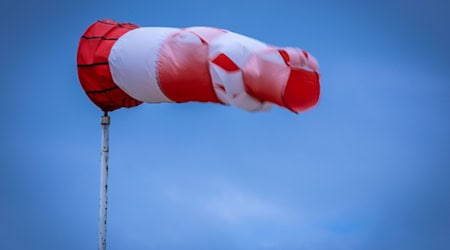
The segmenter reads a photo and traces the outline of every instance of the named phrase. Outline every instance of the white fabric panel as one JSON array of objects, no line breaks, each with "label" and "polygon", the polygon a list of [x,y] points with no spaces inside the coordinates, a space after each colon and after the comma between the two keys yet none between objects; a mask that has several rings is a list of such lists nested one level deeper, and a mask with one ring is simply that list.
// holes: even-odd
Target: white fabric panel
[{"label": "white fabric panel", "polygon": [[258,111],[262,111],[266,112],[271,110],[272,109],[274,104],[270,102],[264,102],[262,106]]},{"label": "white fabric panel", "polygon": [[218,98],[221,102],[227,105],[231,105],[227,96],[226,89],[223,89],[218,86],[222,86],[225,88],[223,81],[224,76],[223,78],[224,71],[218,66],[210,62],[210,64],[209,62],[211,78],[212,78],[213,87]]},{"label": "white fabric panel", "polygon": [[269,61],[282,65],[286,65],[282,57],[279,53],[278,50],[274,50],[266,53],[263,53],[259,54],[259,57],[264,59],[268,61]]},{"label": "white fabric panel", "polygon": [[184,30],[180,32],[174,37],[170,39],[172,40],[170,41],[175,42],[189,44],[197,44],[201,45],[202,43],[201,39],[196,35],[190,32]]},{"label": "white fabric panel", "polygon": [[209,51],[210,59],[212,59],[221,53],[225,54],[237,65],[241,68],[243,68],[252,53],[260,51],[265,49],[269,46],[259,41],[233,32],[229,32],[222,35],[215,39],[209,44],[210,48]]},{"label": "white fabric panel", "polygon": [[138,100],[151,103],[164,102],[173,102],[164,95],[159,86],[157,71],[157,66],[159,55],[159,51],[164,41],[171,35],[179,30],[175,28],[146,27],[144,28],[138,28],[128,32],[119,38],[117,42],[113,45],[109,58],[109,64],[113,80],[119,87],[129,95]]},{"label": "white fabric panel", "polygon": [[[229,72],[224,70],[218,66],[210,62],[210,70],[214,86],[214,90],[221,101],[225,103],[245,110],[254,112],[257,111],[267,111],[271,109],[272,105],[271,103],[263,103],[249,95],[245,90],[242,73],[241,71]],[[215,86],[220,83],[225,89],[225,93],[219,88]]]},{"label": "white fabric panel", "polygon": [[306,53],[308,54],[308,58],[306,58],[306,66],[313,70],[314,71],[318,71],[319,67],[319,65],[317,59],[311,55],[312,54]]},{"label": "white fabric panel", "polygon": [[[271,109],[273,104],[269,103],[262,103],[248,94],[245,89],[241,70],[234,72],[227,72],[210,61],[210,68],[211,76],[213,80],[213,84],[220,84],[224,86],[226,92],[225,93],[219,88],[215,87],[216,95],[225,103],[249,111],[267,111]],[[209,57],[211,61],[218,55],[222,53],[232,60],[239,68],[243,68],[253,53],[268,49],[267,45],[257,40],[232,32],[228,32],[216,38],[209,43]]]},{"label": "white fabric panel", "polygon": [[[284,48],[284,50],[289,54],[290,58],[290,63],[288,64],[294,68],[305,68],[303,69],[317,71],[319,66],[317,60],[307,52],[302,50],[298,48],[289,48]],[[305,52],[307,55],[309,56],[305,56]]]}]

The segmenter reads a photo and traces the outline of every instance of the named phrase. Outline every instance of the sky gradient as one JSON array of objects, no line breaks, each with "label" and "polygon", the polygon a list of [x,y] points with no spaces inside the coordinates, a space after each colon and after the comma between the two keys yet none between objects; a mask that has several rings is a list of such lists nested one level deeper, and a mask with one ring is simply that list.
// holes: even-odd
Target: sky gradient
[{"label": "sky gradient", "polygon": [[7,0],[0,3],[0,17],[2,25],[0,80],[1,113],[0,136],[0,249],[95,249],[97,244],[98,199],[101,131],[100,124],[101,111],[91,103],[80,87],[76,71],[76,54],[79,38],[87,27],[96,20],[106,18],[135,23],[141,26],[211,26],[223,28],[279,46],[293,46],[305,49],[319,60],[322,92],[320,102],[313,110],[297,115],[277,107],[267,113],[248,113],[236,108],[210,104],[144,104],[134,109],[122,109],[111,113],[109,200],[107,239],[108,249],[286,250],[372,249],[401,250],[450,250],[450,33],[449,2],[433,0],[427,2],[398,0],[364,1],[185,1],[19,1]]}]

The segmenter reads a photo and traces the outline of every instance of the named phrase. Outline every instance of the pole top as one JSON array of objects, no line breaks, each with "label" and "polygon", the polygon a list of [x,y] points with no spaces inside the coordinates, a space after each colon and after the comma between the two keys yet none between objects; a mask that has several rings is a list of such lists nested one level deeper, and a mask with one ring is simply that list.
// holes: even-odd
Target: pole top
[{"label": "pole top", "polygon": [[109,125],[110,123],[110,117],[109,117],[107,112],[104,112],[104,114],[101,118],[101,125]]}]

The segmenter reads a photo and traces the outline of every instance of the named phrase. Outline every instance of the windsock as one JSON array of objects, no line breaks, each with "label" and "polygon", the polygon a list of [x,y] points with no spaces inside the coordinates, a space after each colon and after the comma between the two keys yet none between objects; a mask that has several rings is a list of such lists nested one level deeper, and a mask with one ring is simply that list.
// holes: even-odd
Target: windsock
[{"label": "windsock", "polygon": [[128,108],[137,106],[144,102],[149,103],[178,102],[208,102],[234,106],[252,112],[270,110],[275,103],[296,113],[312,108],[318,101],[320,93],[318,66],[316,59],[304,50],[289,47],[283,48],[272,46],[246,36],[222,29],[210,27],[171,28],[165,27],[142,27],[129,23],[121,23],[111,20],[99,20],[90,26],[83,35],[79,43],[77,58],[78,75],[81,85],[92,102],[105,112],[112,111],[123,107]]}]

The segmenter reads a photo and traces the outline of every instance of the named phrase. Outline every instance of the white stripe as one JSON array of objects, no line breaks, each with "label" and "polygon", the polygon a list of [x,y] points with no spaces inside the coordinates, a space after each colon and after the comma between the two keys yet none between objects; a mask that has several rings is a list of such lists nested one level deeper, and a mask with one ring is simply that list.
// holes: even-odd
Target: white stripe
[{"label": "white stripe", "polygon": [[146,102],[154,103],[163,102],[172,102],[169,98],[164,95],[159,86],[157,71],[157,65],[159,57],[159,52],[165,40],[171,35],[179,30],[175,28],[146,27],[132,30],[121,36],[113,46],[109,58],[109,64],[113,80],[120,88],[133,98]]},{"label": "white stripe", "polygon": [[[244,110],[253,112],[260,111],[269,111],[273,105],[267,102],[262,102],[249,95],[245,90],[242,73],[241,71],[227,72],[215,64],[210,62],[210,70],[213,82],[215,92],[218,97],[223,103],[231,105],[240,108]],[[225,89],[224,93],[219,87],[218,89],[217,84],[221,84]]]},{"label": "white stripe", "polygon": [[241,69],[245,66],[251,55],[257,52],[267,49],[267,45],[257,40],[232,32],[228,32],[212,40],[209,44],[209,59],[211,76],[214,84],[218,83],[224,85],[225,91],[225,95],[220,88],[214,88],[216,94],[222,102],[245,110],[254,112],[259,111],[267,111],[271,109],[272,104],[267,102],[262,102],[251,96],[246,92],[241,70],[235,72],[227,72],[218,66],[211,62],[216,56],[222,53],[228,57]]},{"label": "white stripe", "polygon": [[210,42],[209,55],[211,60],[219,54],[223,53],[229,57],[238,67],[243,68],[247,62],[252,53],[258,52],[267,48],[267,45],[259,41],[249,37],[232,32],[229,32],[222,35]]},{"label": "white stripe", "polygon": [[258,54],[259,57],[268,61],[270,61],[276,63],[280,65],[286,65],[282,57],[278,51],[278,50],[273,49],[275,50],[268,51],[270,52],[265,52]]}]

